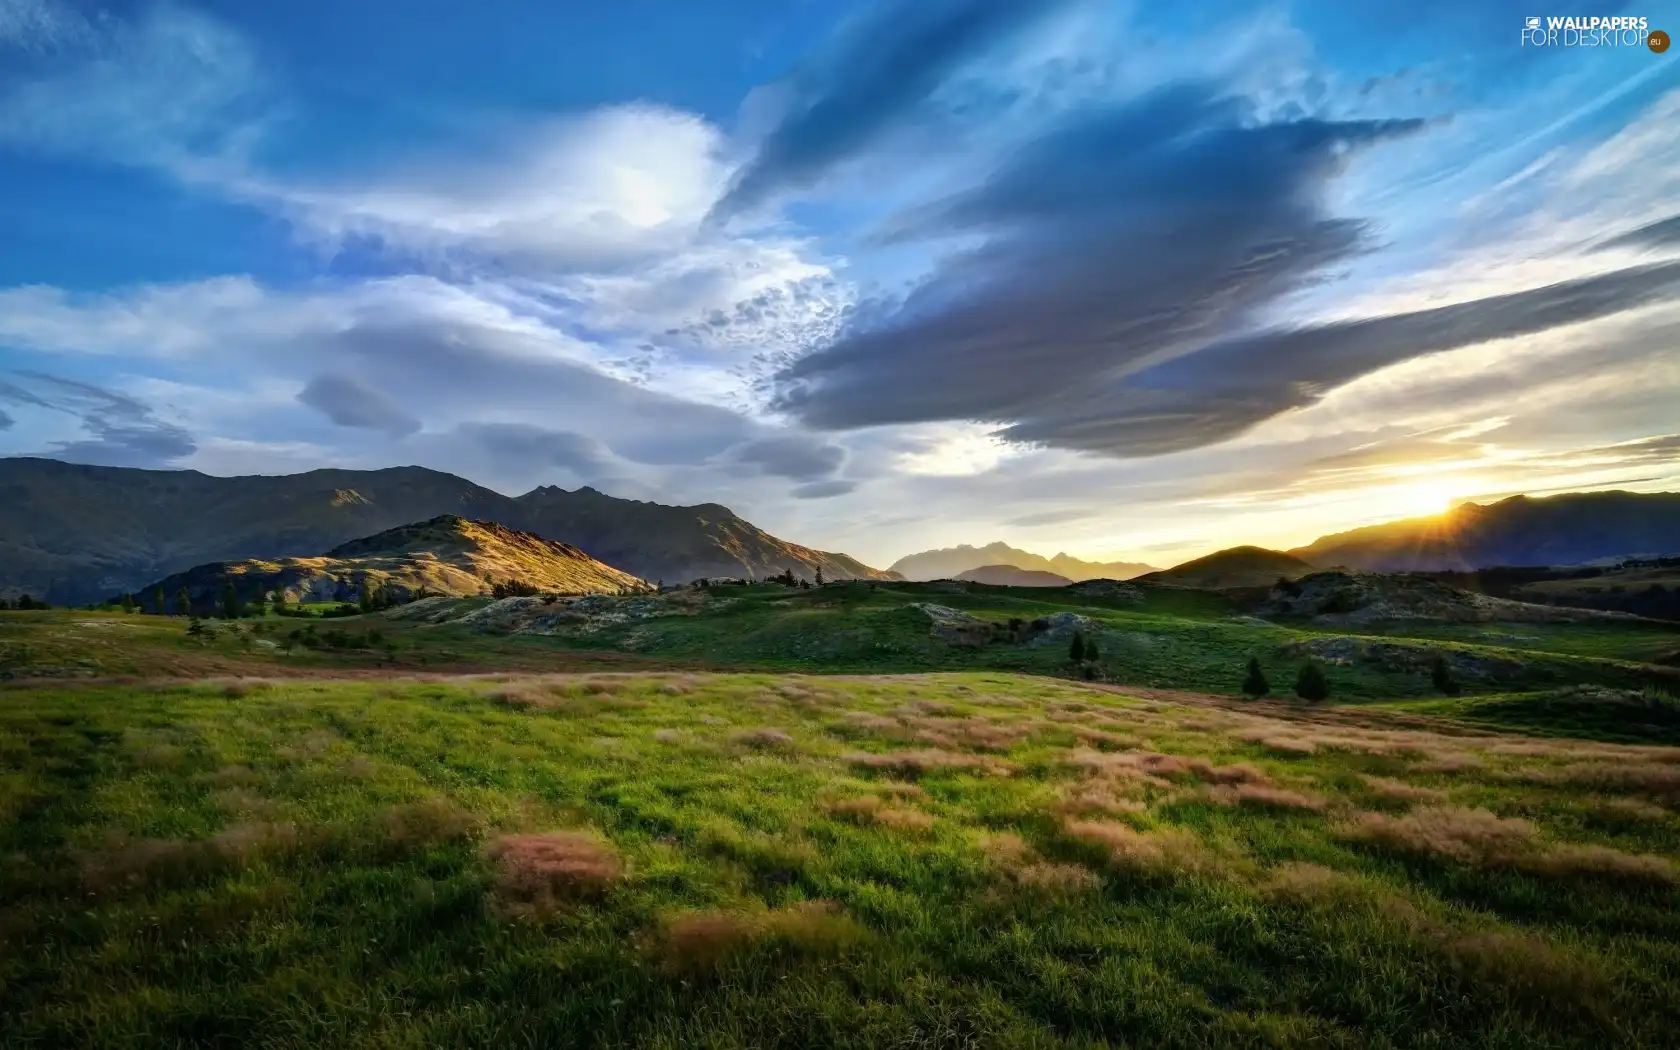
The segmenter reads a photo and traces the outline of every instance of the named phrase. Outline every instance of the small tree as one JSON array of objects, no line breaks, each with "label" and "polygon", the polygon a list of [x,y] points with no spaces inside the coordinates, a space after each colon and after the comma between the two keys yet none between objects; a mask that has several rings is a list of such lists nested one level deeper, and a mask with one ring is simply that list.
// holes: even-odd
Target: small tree
[{"label": "small tree", "polygon": [[1255,698],[1263,697],[1269,694],[1270,690],[1269,682],[1265,676],[1257,657],[1251,656],[1248,662],[1246,675],[1242,685],[1244,695]]},{"label": "small tree", "polygon": [[187,629],[187,634],[192,637],[202,637],[206,630],[202,622],[196,617],[190,617]]},{"label": "small tree", "polygon": [[189,615],[191,612],[191,602],[188,589],[183,585],[179,590],[177,596],[177,609],[176,611],[178,615]]},{"label": "small tree", "polygon": [[154,611],[159,615],[165,614],[165,599],[164,592],[161,586],[155,587],[152,604]]},{"label": "small tree", "polygon": [[278,616],[285,616],[288,611],[286,591],[282,588],[276,588],[272,593],[272,604],[273,612]]},{"label": "small tree", "polygon": [[1085,644],[1084,659],[1089,662],[1096,662],[1099,658],[1099,651],[1096,638],[1094,637],[1086,640]]},{"label": "small tree", "polygon": [[821,566],[817,565],[815,572],[815,583],[819,588],[825,584],[825,578]]},{"label": "small tree", "polygon": [[1460,687],[1444,655],[1437,653],[1434,658],[1431,665],[1431,679],[1433,687],[1439,692],[1445,695],[1454,696],[1459,695]]},{"label": "small tree", "polygon": [[1302,665],[1298,673],[1294,691],[1299,698],[1312,702],[1323,701],[1329,697],[1330,689],[1328,681],[1322,669],[1315,663],[1310,662]]},{"label": "small tree", "polygon": [[132,594],[125,593],[120,597],[118,605],[121,611],[126,614],[132,614],[135,608],[135,604]]},{"label": "small tree", "polygon": [[225,584],[222,596],[222,609],[224,618],[230,620],[239,618],[243,613],[242,605],[236,588],[231,580]]},{"label": "small tree", "polygon": [[1085,656],[1085,641],[1081,631],[1075,630],[1069,648],[1069,659],[1076,664],[1081,663]]}]

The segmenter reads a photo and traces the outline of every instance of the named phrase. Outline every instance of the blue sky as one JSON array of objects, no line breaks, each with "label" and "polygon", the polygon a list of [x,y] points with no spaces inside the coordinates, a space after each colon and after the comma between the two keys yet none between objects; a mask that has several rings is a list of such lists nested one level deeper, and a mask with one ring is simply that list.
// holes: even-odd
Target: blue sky
[{"label": "blue sky", "polygon": [[[1680,232],[1679,59],[1640,47],[1532,49],[1520,36],[1530,8],[1506,3],[1140,5],[1103,0],[537,4],[511,0],[270,4],[0,0],[0,452],[224,474],[424,463],[515,493],[548,483],[670,502],[723,501],[778,534],[883,564],[917,548],[1002,539],[1030,549],[1167,562],[1238,541],[1288,546],[1343,527],[1439,509],[1451,500],[1578,488],[1673,488],[1680,479]],[[1604,7],[1670,29],[1680,8]]]}]

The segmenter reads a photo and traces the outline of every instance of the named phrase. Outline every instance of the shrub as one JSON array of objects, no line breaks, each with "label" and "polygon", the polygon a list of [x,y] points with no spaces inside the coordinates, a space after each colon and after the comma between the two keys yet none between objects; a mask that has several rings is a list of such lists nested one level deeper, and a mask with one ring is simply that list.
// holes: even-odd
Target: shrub
[{"label": "shrub", "polygon": [[1270,691],[1270,685],[1264,674],[1257,657],[1251,656],[1248,662],[1246,675],[1242,684],[1242,691],[1244,695],[1255,698],[1267,696]]},{"label": "shrub", "polygon": [[1073,634],[1069,649],[1069,660],[1076,664],[1082,662],[1085,657],[1085,641],[1081,632],[1076,630]]},{"label": "shrub", "polygon": [[1310,662],[1302,665],[1298,673],[1294,691],[1298,697],[1309,702],[1318,702],[1328,699],[1330,692],[1329,683],[1322,669],[1315,663]]},{"label": "shrub", "polygon": [[1449,696],[1459,695],[1460,687],[1444,655],[1438,653],[1434,656],[1431,666],[1431,682],[1436,691]]}]

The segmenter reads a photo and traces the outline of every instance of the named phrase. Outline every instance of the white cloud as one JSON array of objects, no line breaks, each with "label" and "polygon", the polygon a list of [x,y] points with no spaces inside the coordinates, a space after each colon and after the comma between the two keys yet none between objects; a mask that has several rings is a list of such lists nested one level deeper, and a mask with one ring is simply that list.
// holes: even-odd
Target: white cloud
[{"label": "white cloud", "polygon": [[31,63],[18,63],[0,75],[0,146],[189,172],[206,170],[240,158],[256,141],[273,112],[263,73],[243,37],[215,19],[169,4],[158,4],[131,22],[103,17],[90,22],[66,5],[44,0],[10,0],[0,7],[0,44],[12,40],[37,52],[50,52],[57,61],[43,74]]}]

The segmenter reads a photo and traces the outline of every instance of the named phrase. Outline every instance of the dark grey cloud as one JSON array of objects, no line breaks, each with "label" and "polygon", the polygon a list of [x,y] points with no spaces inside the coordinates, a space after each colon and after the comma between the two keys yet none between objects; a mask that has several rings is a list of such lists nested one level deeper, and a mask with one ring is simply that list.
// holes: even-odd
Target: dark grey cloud
[{"label": "dark grey cloud", "polygon": [[1221,442],[1276,414],[1313,404],[1330,390],[1367,373],[1418,356],[1587,321],[1669,298],[1680,292],[1680,262],[1634,268],[1434,309],[1299,329],[1274,331],[1217,343],[1056,406],[1055,414],[1025,419],[1001,431],[1007,439],[1125,455],[1157,455]]},{"label": "dark grey cloud", "polygon": [[881,4],[838,36],[836,42],[777,87],[785,95],[786,109],[712,211],[713,218],[724,219],[752,208],[780,192],[813,183],[835,164],[857,153],[923,103],[955,71],[1066,1],[1062,0],[923,0],[914,4]]},{"label": "dark grey cloud", "polygon": [[762,474],[804,481],[826,478],[840,468],[845,460],[845,451],[836,445],[801,434],[791,433],[756,439],[731,450],[731,457],[734,461],[754,467]]},{"label": "dark grey cloud", "polygon": [[700,465],[754,435],[758,427],[735,412],[646,389],[557,356],[551,342],[507,330],[441,320],[364,323],[310,344],[310,351],[376,380],[388,397],[426,414],[479,420],[494,412],[552,421],[550,429],[588,433],[621,457],[642,464],[666,466]]},{"label": "dark grey cloud", "polygon": [[6,430],[12,428],[15,424],[15,420],[8,414],[0,409],[0,430]]},{"label": "dark grey cloud", "polygon": [[899,215],[882,233],[893,240],[962,236],[978,246],[955,252],[902,301],[860,310],[839,340],[781,370],[776,404],[814,427],[839,429],[908,422],[968,420],[997,424],[1006,439],[1119,456],[1157,455],[1218,442],[1368,372],[1414,356],[1600,317],[1673,294],[1676,275],[1670,266],[1646,267],[1438,309],[1298,329],[1271,328],[1272,310],[1284,296],[1330,278],[1336,266],[1373,247],[1365,223],[1327,212],[1328,188],[1357,150],[1422,129],[1416,120],[1256,122],[1247,103],[1204,85],[1185,83],[1072,122],[1018,153],[971,190]]},{"label": "dark grey cloud", "polygon": [[1675,215],[1623,233],[1608,239],[1595,246],[1598,251],[1621,248],[1659,249],[1680,246],[1680,215]]},{"label": "dark grey cloud", "polygon": [[792,490],[793,497],[800,499],[820,499],[831,498],[847,494],[855,490],[859,483],[855,481],[839,479],[812,482],[797,487]]},{"label": "dark grey cloud", "polygon": [[609,450],[595,439],[573,432],[549,430],[535,425],[508,423],[467,423],[455,428],[459,437],[477,446],[496,460],[500,467],[511,474],[547,467],[560,467],[582,477],[593,478],[606,474],[616,465]]},{"label": "dark grey cloud", "polygon": [[52,443],[48,454],[67,461],[112,466],[152,467],[165,465],[196,452],[198,446],[185,428],[156,419],[149,407],[130,397],[97,386],[42,373],[25,371],[14,373],[20,383],[0,381],[0,401],[52,410],[75,416],[90,436],[83,440]]},{"label": "dark grey cloud", "polygon": [[360,379],[340,374],[328,373],[313,378],[297,396],[298,401],[319,411],[340,426],[381,431],[395,437],[405,437],[421,430],[421,422],[388,395]]}]

